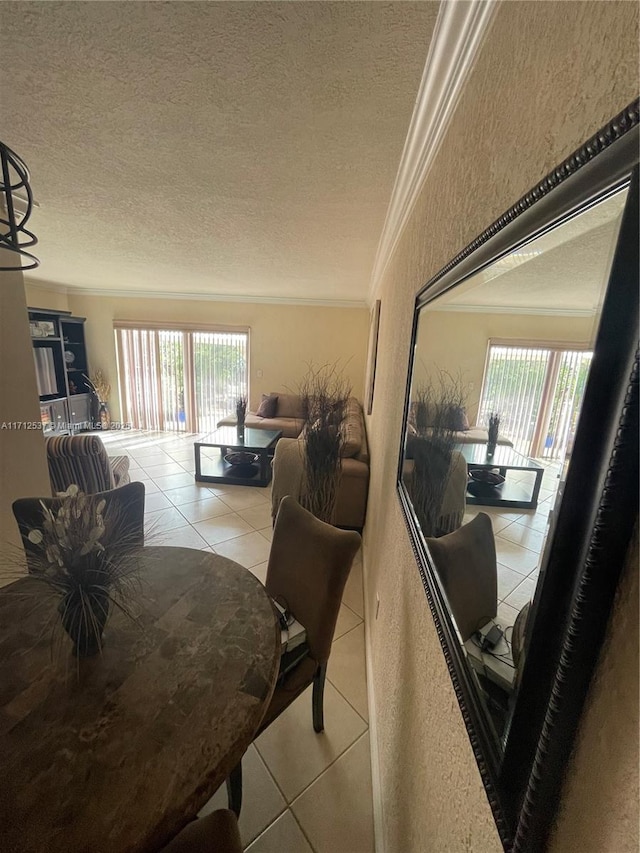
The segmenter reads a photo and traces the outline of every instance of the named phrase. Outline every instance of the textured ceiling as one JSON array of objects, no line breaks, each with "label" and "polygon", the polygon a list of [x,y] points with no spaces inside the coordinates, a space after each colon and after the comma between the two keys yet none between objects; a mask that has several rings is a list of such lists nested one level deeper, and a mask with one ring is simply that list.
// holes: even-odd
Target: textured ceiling
[{"label": "textured ceiling", "polygon": [[26,159],[39,208],[32,219],[42,266],[28,278],[82,288],[128,291],[157,291],[301,299],[364,300],[376,251],[437,14],[438,3],[223,2],[13,2],[0,4],[0,138]]},{"label": "textured ceiling", "polygon": [[493,307],[502,310],[593,314],[599,309],[606,284],[627,193],[625,189],[529,243],[519,250],[497,261],[438,300],[436,307],[441,310],[488,309]]}]

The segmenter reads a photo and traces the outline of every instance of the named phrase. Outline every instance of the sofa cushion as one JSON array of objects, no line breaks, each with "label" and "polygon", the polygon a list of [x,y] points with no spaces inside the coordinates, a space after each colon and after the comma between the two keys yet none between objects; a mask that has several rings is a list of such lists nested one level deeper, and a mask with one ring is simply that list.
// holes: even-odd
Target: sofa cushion
[{"label": "sofa cushion", "polygon": [[356,398],[349,398],[347,404],[345,417],[342,423],[341,428],[343,439],[340,454],[343,457],[353,457],[359,453],[362,441],[363,427],[363,420],[362,409]]},{"label": "sofa cushion", "polygon": [[469,422],[467,417],[465,408],[462,406],[454,406],[456,405],[450,407],[448,415],[448,424],[452,430],[459,431],[465,431],[469,429]]},{"label": "sofa cushion", "polygon": [[280,393],[274,395],[272,391],[272,395],[277,397],[277,408],[275,416],[279,418],[294,418],[304,420],[305,415],[304,408],[301,398],[297,395],[291,394],[284,394]]},{"label": "sofa cushion", "polygon": [[300,434],[304,426],[304,422],[302,419],[290,418],[284,418],[276,417],[269,419],[262,419],[259,428],[271,430],[278,430],[282,431],[282,437],[291,438],[297,438]]},{"label": "sofa cushion", "polygon": [[263,394],[261,402],[256,412],[256,416],[267,418],[274,418],[276,415],[278,403],[278,395],[273,394],[267,395]]}]

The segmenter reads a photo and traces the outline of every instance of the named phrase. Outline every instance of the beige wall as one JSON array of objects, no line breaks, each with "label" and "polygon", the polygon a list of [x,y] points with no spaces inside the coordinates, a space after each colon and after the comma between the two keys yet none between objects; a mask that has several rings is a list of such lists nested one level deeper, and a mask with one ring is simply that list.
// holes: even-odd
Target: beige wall
[{"label": "beige wall", "polygon": [[490,338],[552,342],[588,343],[593,339],[594,317],[562,317],[526,314],[507,314],[430,311],[426,309],[421,312],[420,326],[416,345],[415,376],[418,385],[436,370],[448,371],[453,377],[459,376],[467,391],[467,414],[471,425],[476,421],[488,343]]},{"label": "beige wall", "polygon": [[[521,2],[502,4],[421,196],[375,297],[382,298],[382,309],[374,410],[368,424],[372,461],[368,519],[365,531],[366,601],[376,756],[379,764],[385,853],[421,853],[425,851],[491,853],[502,850],[428,607],[400,510],[395,483],[414,295],[440,268],[552,168],[638,94],[638,9],[634,3]],[[584,723],[577,773],[599,777],[588,806],[601,817],[601,832],[576,848],[563,828],[580,821],[581,805],[577,796],[563,802],[558,838],[551,849],[584,853],[621,853],[637,849],[632,838],[621,839],[613,829],[621,811],[637,815],[634,787],[622,785],[611,764],[615,757],[598,750],[598,733],[587,725],[594,709],[591,705]],[[622,719],[620,730],[627,738],[637,737],[637,709],[625,705],[618,689],[601,697],[597,720],[610,730]],[[615,684],[625,684],[636,675],[637,652],[606,658]],[[625,621],[638,605],[634,598],[619,600],[614,619]],[[379,617],[374,619],[376,593],[380,596]],[[617,797],[619,808],[609,812],[608,805]]]},{"label": "beige wall", "polygon": [[[0,425],[14,422],[40,424],[36,375],[29,329],[22,272],[0,272]],[[12,502],[18,497],[45,496],[51,493],[42,432],[38,429],[4,429],[0,430],[0,560],[8,555],[19,555],[22,549],[19,534],[11,508]],[[13,255],[5,250],[0,250],[0,259],[14,259]]]},{"label": "beige wall", "polygon": [[[120,298],[74,295],[71,291],[63,308],[88,319],[85,328],[89,362],[91,371],[102,367],[112,385],[112,415],[116,421],[120,418],[117,390],[117,373],[113,327],[113,320],[132,320],[233,325],[250,327],[250,392],[252,409],[259,404],[261,394],[279,390],[296,389],[310,361],[317,365],[338,362],[352,386],[353,394],[362,400],[370,312],[365,308],[342,308],[269,304],[135,298]],[[28,303],[42,307],[60,307],[63,295],[27,285]]]},{"label": "beige wall", "polygon": [[31,308],[45,308],[51,310],[59,310],[64,311],[69,310],[68,299],[67,294],[59,289],[50,288],[39,285],[35,285],[25,281],[25,290],[27,306]]}]

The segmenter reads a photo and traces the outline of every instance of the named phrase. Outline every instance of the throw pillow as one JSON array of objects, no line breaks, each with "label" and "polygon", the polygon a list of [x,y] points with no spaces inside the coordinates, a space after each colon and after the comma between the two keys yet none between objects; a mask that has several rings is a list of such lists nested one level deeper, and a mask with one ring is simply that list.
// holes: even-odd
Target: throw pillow
[{"label": "throw pillow", "polygon": [[261,402],[256,413],[257,416],[265,418],[274,418],[276,414],[278,401],[278,396],[273,394],[267,395],[263,394]]},{"label": "throw pillow", "polygon": [[466,414],[465,408],[461,406],[452,406],[449,413],[450,421],[450,428],[457,431],[465,431],[469,429],[469,423]]}]

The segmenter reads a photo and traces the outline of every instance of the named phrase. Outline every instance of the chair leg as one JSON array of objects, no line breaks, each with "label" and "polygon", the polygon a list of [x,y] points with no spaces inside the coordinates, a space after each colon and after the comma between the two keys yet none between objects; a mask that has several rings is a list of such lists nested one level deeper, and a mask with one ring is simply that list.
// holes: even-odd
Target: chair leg
[{"label": "chair leg", "polygon": [[312,708],[313,720],[313,726],[316,733],[320,733],[324,730],[323,709],[323,700],[324,688],[327,666],[326,662],[318,667],[313,680]]},{"label": "chair leg", "polygon": [[226,781],[228,804],[228,808],[235,813],[236,817],[239,818],[242,804],[242,767],[241,760],[231,772]]}]

